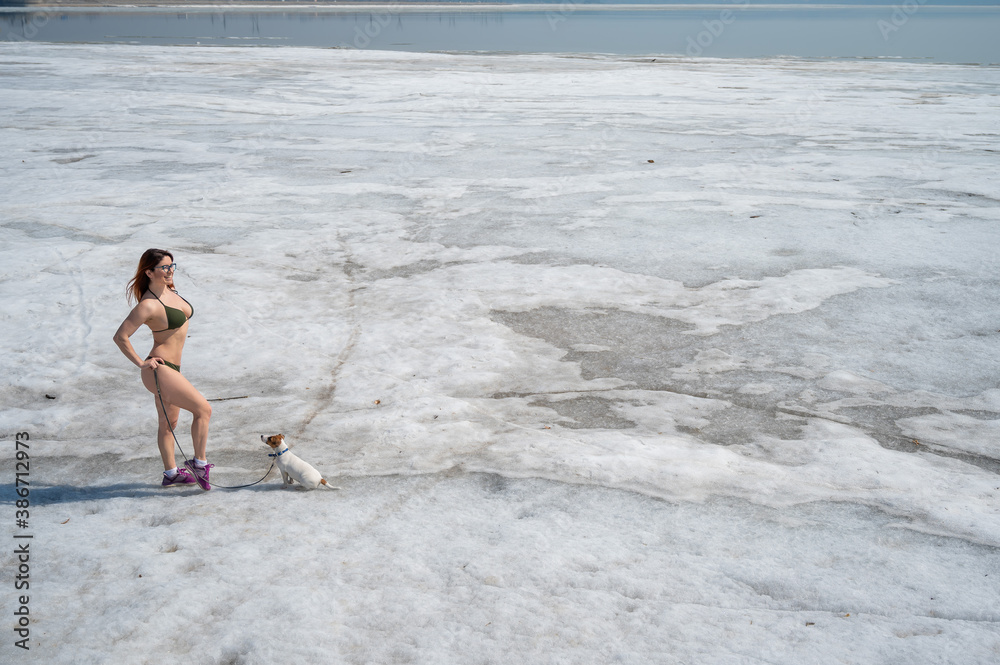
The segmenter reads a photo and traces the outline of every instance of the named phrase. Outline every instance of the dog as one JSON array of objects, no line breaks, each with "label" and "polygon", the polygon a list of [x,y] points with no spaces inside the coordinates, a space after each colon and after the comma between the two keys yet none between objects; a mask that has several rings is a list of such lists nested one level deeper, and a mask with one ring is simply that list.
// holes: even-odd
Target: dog
[{"label": "dog", "polygon": [[285,442],[285,436],[280,434],[269,436],[261,435],[261,440],[275,451],[268,455],[273,458],[281,474],[285,487],[290,487],[296,480],[303,489],[311,490],[323,485],[330,489],[340,489],[329,484],[321,475],[319,471],[292,453]]}]

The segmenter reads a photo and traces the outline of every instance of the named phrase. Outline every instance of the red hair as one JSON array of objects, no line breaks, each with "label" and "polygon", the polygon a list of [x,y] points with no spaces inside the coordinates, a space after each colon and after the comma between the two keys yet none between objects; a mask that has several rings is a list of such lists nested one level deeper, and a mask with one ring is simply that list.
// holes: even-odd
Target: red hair
[{"label": "red hair", "polygon": [[151,248],[142,253],[135,275],[128,283],[126,287],[126,291],[127,297],[130,303],[134,300],[138,302],[148,288],[150,283],[150,279],[145,271],[154,269],[165,257],[169,257],[173,263],[173,257],[172,253],[166,250]]}]

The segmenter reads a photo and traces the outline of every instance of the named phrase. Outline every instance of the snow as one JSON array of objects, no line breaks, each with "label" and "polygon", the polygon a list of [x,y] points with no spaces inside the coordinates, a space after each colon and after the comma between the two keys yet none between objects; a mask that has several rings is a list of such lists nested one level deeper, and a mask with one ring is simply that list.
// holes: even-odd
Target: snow
[{"label": "snow", "polygon": [[[4,482],[14,483],[14,432],[31,434],[32,650],[27,656],[47,663],[161,662],[165,654],[193,662],[494,663],[993,663],[1000,653],[1000,449],[997,128],[997,68],[881,61],[739,60],[532,55],[470,55],[307,49],[24,44],[0,47],[4,199],[0,203],[0,349]],[[284,491],[277,476],[246,490],[161,490],[152,398],[110,338],[128,311],[123,288],[147,246],[174,251],[179,291],[196,306],[182,367],[215,405],[208,450],[216,483],[233,486],[260,479],[269,464],[259,434],[284,432],[295,452],[343,490]],[[13,598],[13,547],[3,553],[3,584]],[[150,341],[145,329],[132,338],[142,356]],[[179,443],[190,452],[183,415]]]}]

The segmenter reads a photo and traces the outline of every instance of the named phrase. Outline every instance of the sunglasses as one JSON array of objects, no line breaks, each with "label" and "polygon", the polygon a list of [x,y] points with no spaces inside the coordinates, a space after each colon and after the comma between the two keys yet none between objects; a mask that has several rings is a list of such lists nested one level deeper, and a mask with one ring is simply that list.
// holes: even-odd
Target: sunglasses
[{"label": "sunglasses", "polygon": [[172,272],[177,268],[177,263],[173,263],[166,265],[160,266],[156,266],[155,269],[161,270],[165,273]]}]

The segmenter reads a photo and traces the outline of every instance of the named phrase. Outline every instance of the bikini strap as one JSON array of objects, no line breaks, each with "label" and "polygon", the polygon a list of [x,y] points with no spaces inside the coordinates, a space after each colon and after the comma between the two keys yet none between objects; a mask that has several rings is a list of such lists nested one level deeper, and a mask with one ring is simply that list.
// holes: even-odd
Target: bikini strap
[{"label": "bikini strap", "polygon": [[[161,304],[162,307],[163,305],[165,315],[167,315],[167,321],[168,327],[162,330],[156,331],[154,331],[150,330],[155,333],[164,332],[174,329],[170,327],[169,315],[166,310],[167,310],[168,305],[167,307],[160,298],[153,292],[149,289],[148,288],[148,292],[154,296]],[[193,305],[192,307],[192,316],[193,314]],[[189,318],[190,317],[185,317],[185,319]],[[177,309],[175,308],[170,308],[173,309]],[[187,302],[186,299],[185,302]],[[183,296],[182,299],[183,301]]]}]

